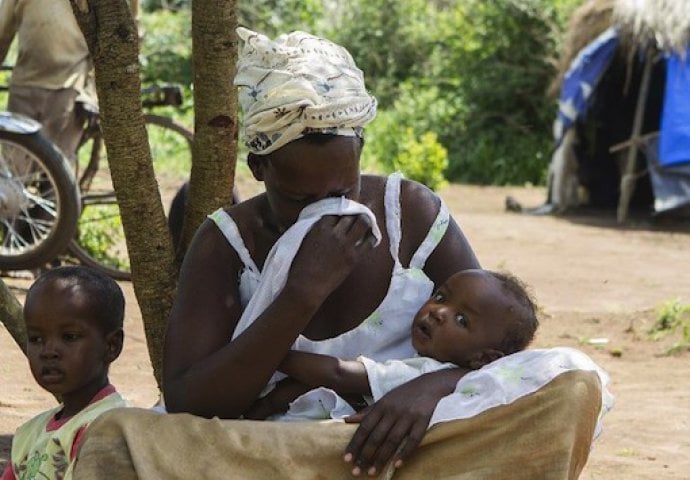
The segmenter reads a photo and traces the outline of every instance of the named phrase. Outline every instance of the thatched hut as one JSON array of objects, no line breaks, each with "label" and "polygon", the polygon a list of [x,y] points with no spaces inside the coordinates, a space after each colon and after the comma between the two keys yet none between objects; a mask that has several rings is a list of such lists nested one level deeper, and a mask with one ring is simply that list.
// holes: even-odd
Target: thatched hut
[{"label": "thatched hut", "polygon": [[640,208],[658,214],[690,209],[690,61],[687,56],[690,39],[690,0],[588,0],[572,15],[566,35],[559,71],[552,90],[559,92],[559,111],[554,127],[556,146],[549,169],[549,196],[547,206],[562,211],[573,206],[617,207],[619,220],[625,220],[629,208]]}]

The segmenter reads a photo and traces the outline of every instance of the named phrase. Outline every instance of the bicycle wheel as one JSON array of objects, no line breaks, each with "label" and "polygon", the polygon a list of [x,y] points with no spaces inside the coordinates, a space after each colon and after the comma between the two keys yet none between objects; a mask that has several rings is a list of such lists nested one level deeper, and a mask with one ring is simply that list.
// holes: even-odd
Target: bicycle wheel
[{"label": "bicycle wheel", "polygon": [[[93,155],[97,155],[98,169],[89,185],[82,185],[82,214],[79,221],[78,234],[69,246],[70,252],[81,262],[119,280],[131,279],[130,267],[120,215],[110,176],[104,148],[100,135],[95,135],[89,142],[80,148],[80,161],[82,165],[88,163]],[[145,122],[156,176],[164,205],[168,206],[177,189],[188,177],[191,166],[191,143],[194,137],[191,131],[169,118],[155,115],[145,115]]]},{"label": "bicycle wheel", "polygon": [[17,133],[0,130],[0,270],[17,270],[38,268],[52,261],[65,251],[76,230],[79,216],[79,191],[71,168],[62,153],[43,135],[39,132],[29,134]]}]

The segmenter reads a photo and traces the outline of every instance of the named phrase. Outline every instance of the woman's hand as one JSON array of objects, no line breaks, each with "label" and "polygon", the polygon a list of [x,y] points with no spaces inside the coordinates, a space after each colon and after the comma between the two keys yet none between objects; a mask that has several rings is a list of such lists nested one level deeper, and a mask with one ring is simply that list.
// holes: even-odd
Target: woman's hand
[{"label": "woman's hand", "polygon": [[346,215],[344,216],[326,216],[316,222],[305,238],[292,264],[286,288],[291,288],[300,291],[309,289],[308,295],[313,298],[324,299],[342,283],[365,253],[371,250],[373,246],[373,235],[367,218],[362,215]]},{"label": "woman's hand", "polygon": [[423,375],[391,391],[374,404],[360,412],[345,419],[347,423],[361,423],[346,448],[345,461],[353,465],[352,474],[357,476],[364,472],[371,476],[378,475],[389,460],[393,460],[395,468],[399,468],[420,443],[425,434],[434,410],[440,399],[453,391],[457,382],[467,371],[462,369],[451,369]]}]

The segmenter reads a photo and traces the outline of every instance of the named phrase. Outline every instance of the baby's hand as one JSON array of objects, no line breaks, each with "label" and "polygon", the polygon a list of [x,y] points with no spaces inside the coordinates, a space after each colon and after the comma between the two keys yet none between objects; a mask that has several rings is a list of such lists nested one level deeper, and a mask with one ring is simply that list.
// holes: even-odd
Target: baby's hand
[{"label": "baby's hand", "polygon": [[264,420],[270,416],[276,413],[281,413],[276,411],[275,407],[272,403],[268,397],[264,397],[257,400],[244,415],[244,419],[255,420]]},{"label": "baby's hand", "polygon": [[288,409],[290,403],[298,397],[310,389],[310,388],[289,377],[277,383],[274,389],[270,391],[267,395],[257,400],[244,415],[245,419],[263,420],[274,414],[285,413]]}]

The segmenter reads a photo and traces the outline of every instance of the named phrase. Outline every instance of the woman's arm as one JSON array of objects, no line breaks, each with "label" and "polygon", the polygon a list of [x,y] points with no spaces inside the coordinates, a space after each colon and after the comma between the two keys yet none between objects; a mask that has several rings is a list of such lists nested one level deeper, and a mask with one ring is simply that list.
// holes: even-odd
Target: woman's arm
[{"label": "woman's arm", "polygon": [[346,422],[360,424],[345,450],[345,461],[352,464],[355,476],[361,473],[378,474],[389,460],[394,461],[397,469],[418,446],[425,434],[434,410],[440,399],[452,393],[457,383],[469,370],[457,368],[425,374],[402,385],[391,391],[374,404],[360,412],[345,419]]},{"label": "woman's arm", "polygon": [[[401,187],[402,234],[400,249],[400,259],[403,265],[408,265],[413,255],[427,235],[440,210],[441,200],[436,194],[425,186],[416,182],[408,181],[403,181]],[[451,215],[446,232],[434,250],[427,259],[424,268],[424,272],[434,283],[437,288],[449,277],[456,272],[468,269],[480,268],[480,264],[469,242]]]},{"label": "woman's arm", "polygon": [[164,352],[164,393],[166,405],[171,412],[187,412],[206,417],[238,418],[252,405],[292,345],[324,300],[346,277],[364,252],[372,247],[369,242],[359,242],[370,229],[365,219],[351,217],[325,217],[316,223],[305,239],[293,263],[284,289],[251,326],[231,342],[231,337],[242,312],[239,297],[238,277],[242,267],[239,259],[215,225],[208,219],[198,230],[187,253],[181,270],[176,299],[169,319]]},{"label": "woman's arm", "polygon": [[311,387],[323,387],[330,388],[341,394],[371,394],[366,369],[361,362],[354,360],[342,360],[331,356],[290,350],[279,366],[279,370],[302,383]]}]

